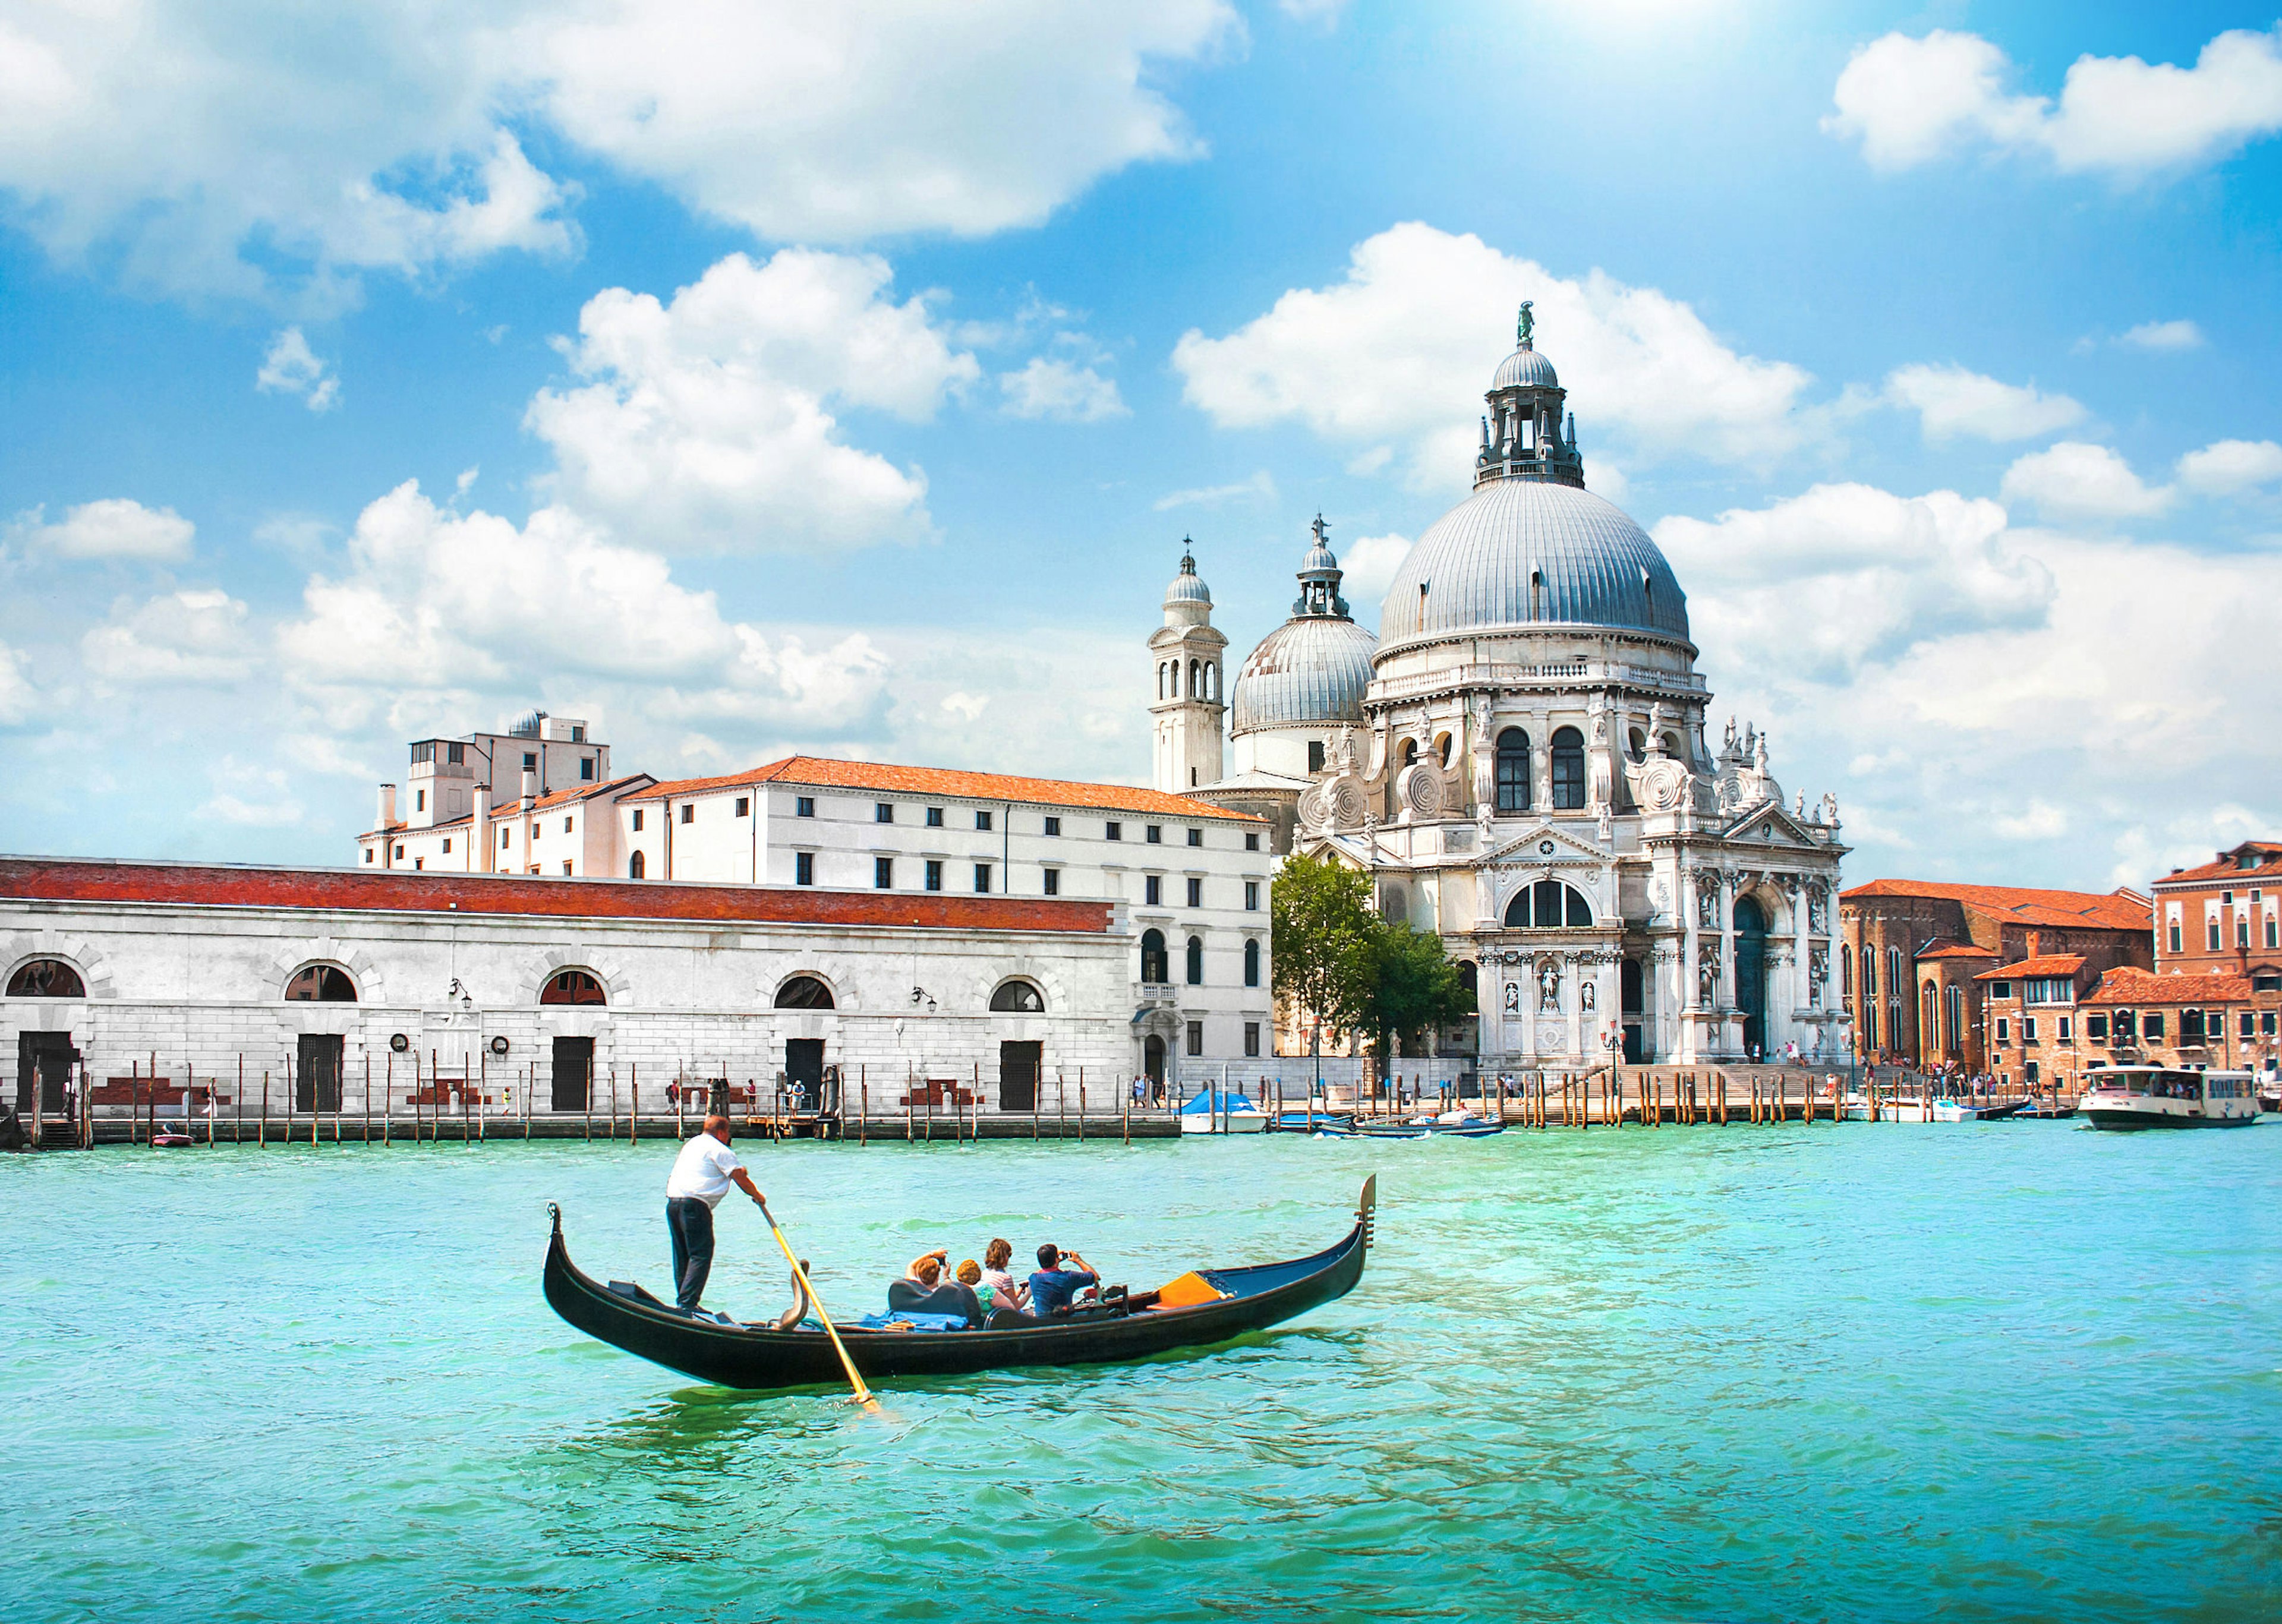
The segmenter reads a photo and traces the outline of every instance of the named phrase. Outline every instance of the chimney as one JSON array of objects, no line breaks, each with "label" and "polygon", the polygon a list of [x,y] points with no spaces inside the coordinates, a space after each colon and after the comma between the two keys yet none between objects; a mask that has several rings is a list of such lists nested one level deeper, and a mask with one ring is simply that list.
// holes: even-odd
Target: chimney
[{"label": "chimney", "polygon": [[2032,929],[2027,933],[2027,949],[2026,957],[2032,959],[2040,956],[2041,932]]},{"label": "chimney", "polygon": [[378,786],[376,828],[387,829],[396,822],[396,805],[397,786],[393,783],[384,783]]},{"label": "chimney", "polygon": [[523,771],[521,794],[526,803],[536,799],[538,793],[538,773],[534,768],[527,768]]},{"label": "chimney", "polygon": [[485,858],[482,872],[489,872],[492,866],[491,854],[493,843],[490,841],[491,791],[488,783],[478,783],[472,789],[472,813],[467,854],[467,868],[469,872],[477,872],[477,858],[479,853]]}]

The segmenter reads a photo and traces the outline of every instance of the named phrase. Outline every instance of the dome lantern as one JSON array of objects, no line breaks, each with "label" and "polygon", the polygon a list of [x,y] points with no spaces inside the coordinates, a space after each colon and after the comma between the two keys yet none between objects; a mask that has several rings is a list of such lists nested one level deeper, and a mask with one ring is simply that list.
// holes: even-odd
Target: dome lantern
[{"label": "dome lantern", "polygon": [[1564,416],[1565,395],[1551,361],[1533,348],[1533,300],[1521,303],[1517,322],[1517,348],[1498,368],[1486,399],[1491,411],[1482,420],[1483,440],[1476,462],[1476,489],[1495,481],[1510,479],[1536,480],[1584,487],[1581,456],[1577,448],[1573,415]]}]

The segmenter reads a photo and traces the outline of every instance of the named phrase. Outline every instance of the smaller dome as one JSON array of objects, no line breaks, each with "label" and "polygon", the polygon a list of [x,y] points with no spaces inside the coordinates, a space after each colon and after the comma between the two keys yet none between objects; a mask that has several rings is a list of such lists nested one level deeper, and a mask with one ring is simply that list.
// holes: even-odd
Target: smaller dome
[{"label": "smaller dome", "polygon": [[1558,387],[1558,379],[1552,362],[1525,342],[1504,361],[1494,374],[1491,387],[1492,392],[1515,387],[1551,389]]},{"label": "smaller dome", "polygon": [[1362,723],[1362,702],[1370,681],[1378,639],[1344,617],[1307,616],[1290,619],[1255,647],[1231,688],[1231,728],[1236,734],[1263,727]]},{"label": "smaller dome", "polygon": [[1336,556],[1319,540],[1306,556],[1300,567],[1300,573],[1336,571],[1339,568]]},{"label": "smaller dome", "polygon": [[1170,608],[1177,604],[1196,604],[1209,608],[1212,603],[1208,588],[1197,574],[1193,556],[1184,552],[1179,573],[1168,587],[1164,602],[1165,607]]}]

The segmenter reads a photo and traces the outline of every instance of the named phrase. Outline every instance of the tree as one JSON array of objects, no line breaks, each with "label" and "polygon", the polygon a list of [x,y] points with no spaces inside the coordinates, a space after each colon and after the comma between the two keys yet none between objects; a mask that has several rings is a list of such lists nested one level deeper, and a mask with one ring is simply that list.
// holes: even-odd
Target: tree
[{"label": "tree", "polygon": [[1381,923],[1371,905],[1372,889],[1369,875],[1333,860],[1295,854],[1287,859],[1272,889],[1270,917],[1274,989],[1336,1038],[1345,1032],[1370,1030],[1371,997],[1377,981],[1375,944]]},{"label": "tree", "polygon": [[1382,1062],[1392,1057],[1393,1037],[1445,1025],[1475,1011],[1475,996],[1463,983],[1438,934],[1381,921],[1372,944],[1372,991],[1366,1023]]}]

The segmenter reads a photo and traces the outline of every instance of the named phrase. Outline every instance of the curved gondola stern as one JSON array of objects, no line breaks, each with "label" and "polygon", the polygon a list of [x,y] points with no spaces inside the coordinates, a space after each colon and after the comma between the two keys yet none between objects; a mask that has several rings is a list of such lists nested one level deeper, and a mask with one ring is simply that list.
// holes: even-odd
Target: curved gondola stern
[{"label": "curved gondola stern", "polygon": [[1362,1248],[1366,1255],[1375,1242],[1376,1173],[1367,1177],[1362,1186],[1355,1216],[1362,1232]]}]

